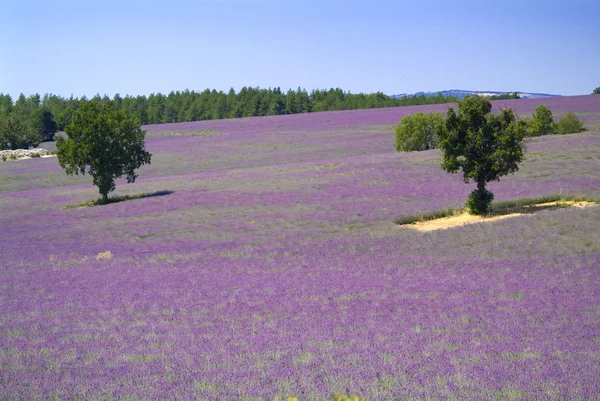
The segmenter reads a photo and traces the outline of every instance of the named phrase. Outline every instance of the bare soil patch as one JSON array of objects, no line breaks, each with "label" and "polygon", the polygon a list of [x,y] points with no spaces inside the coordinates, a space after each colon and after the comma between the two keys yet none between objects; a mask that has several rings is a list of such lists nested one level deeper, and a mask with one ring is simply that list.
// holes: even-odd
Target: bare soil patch
[{"label": "bare soil patch", "polygon": [[507,213],[500,213],[487,216],[482,216],[472,215],[466,212],[453,216],[430,220],[406,225],[408,227],[424,232],[460,226],[481,222],[490,222],[520,216],[527,214],[532,214],[542,210],[563,208],[568,207],[577,207],[581,208],[598,205],[594,202],[580,201],[559,201],[555,202],[547,202],[528,206],[524,206],[518,211]]}]

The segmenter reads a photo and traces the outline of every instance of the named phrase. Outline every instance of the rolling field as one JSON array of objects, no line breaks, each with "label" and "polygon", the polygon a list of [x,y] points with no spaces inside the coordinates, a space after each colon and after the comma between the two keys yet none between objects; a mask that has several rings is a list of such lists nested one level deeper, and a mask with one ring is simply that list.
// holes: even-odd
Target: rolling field
[{"label": "rolling field", "polygon": [[[220,400],[329,399],[336,394],[356,394],[368,400],[413,399],[600,399],[600,207],[567,208],[425,233],[393,224],[394,218],[461,206],[474,186],[442,171],[439,150],[399,154],[393,149],[393,128],[404,115],[420,111],[445,111],[449,105],[334,112],[148,126],[146,147],[153,155],[152,164],[141,168],[135,185],[118,181],[116,195],[150,194],[144,198],[95,207],[63,208],[100,197],[89,176],[68,177],[53,158],[0,162],[0,400],[110,400]],[[600,198],[600,96],[495,101],[495,109],[508,105],[527,117],[543,102],[558,116],[573,110],[588,125],[588,132],[530,139],[521,171],[489,186],[497,201],[557,194]]]}]

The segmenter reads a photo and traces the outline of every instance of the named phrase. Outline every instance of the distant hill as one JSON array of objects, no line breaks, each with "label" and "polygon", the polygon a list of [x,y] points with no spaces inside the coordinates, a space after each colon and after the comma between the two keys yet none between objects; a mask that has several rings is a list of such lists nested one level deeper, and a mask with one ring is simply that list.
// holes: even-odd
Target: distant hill
[{"label": "distant hill", "polygon": [[[473,95],[488,96],[505,94],[506,93],[515,93],[511,91],[507,92],[497,91],[472,91],[466,90],[450,89],[452,90],[447,90],[435,92],[419,92],[411,94],[405,94],[391,95],[395,98],[400,98],[406,96],[419,96],[423,95],[427,97],[434,96],[441,94],[445,96],[454,96],[462,99],[466,96]],[[530,98],[558,97],[562,95],[549,94],[537,93],[521,92],[517,91],[520,97],[525,99]]]}]

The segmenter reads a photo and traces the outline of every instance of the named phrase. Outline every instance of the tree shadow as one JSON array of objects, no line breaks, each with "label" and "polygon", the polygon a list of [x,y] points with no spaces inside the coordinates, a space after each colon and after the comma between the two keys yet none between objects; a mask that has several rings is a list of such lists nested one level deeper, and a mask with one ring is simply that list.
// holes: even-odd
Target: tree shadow
[{"label": "tree shadow", "polygon": [[151,193],[146,193],[141,195],[140,198],[143,198],[156,197],[169,195],[174,193],[174,191],[170,190],[160,190],[162,191],[158,191]]},{"label": "tree shadow", "polygon": [[63,209],[68,209],[86,207],[101,206],[116,203],[138,199],[156,197],[164,196],[169,195],[174,193],[174,191],[168,190],[162,190],[157,192],[129,195],[125,195],[109,197],[107,202],[105,202],[100,198],[95,200],[91,200],[76,204],[63,206]]},{"label": "tree shadow", "polygon": [[572,202],[566,201],[557,201],[553,202],[549,202],[541,204],[526,205],[522,205],[510,207],[502,208],[496,208],[491,211],[487,216],[492,217],[518,213],[519,214],[533,214],[545,210],[549,210],[567,208],[572,206]]}]

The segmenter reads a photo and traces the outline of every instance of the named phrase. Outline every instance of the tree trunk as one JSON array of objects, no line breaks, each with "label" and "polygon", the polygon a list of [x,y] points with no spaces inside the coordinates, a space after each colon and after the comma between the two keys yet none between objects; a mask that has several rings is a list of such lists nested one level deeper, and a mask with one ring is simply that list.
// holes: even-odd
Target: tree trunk
[{"label": "tree trunk", "polygon": [[107,204],[108,202],[108,192],[102,192],[102,200],[103,204]]},{"label": "tree trunk", "polygon": [[486,184],[485,180],[481,180],[477,182],[478,202],[479,206],[478,206],[480,214],[487,214],[489,211],[491,202],[493,198],[493,194],[486,190]]}]

